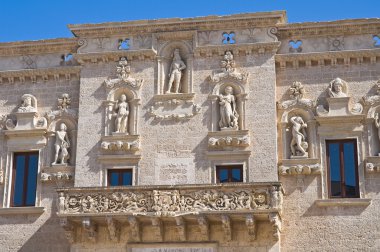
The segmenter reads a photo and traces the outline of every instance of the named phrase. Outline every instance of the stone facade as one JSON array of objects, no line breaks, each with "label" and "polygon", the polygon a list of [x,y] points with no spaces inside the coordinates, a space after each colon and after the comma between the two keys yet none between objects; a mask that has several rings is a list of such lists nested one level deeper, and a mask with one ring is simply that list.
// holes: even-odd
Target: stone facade
[{"label": "stone facade", "polygon": [[[380,251],[380,142],[379,138],[380,86],[380,19],[370,19],[312,23],[287,24],[285,11],[227,16],[95,24],[69,25],[76,38],[0,44],[0,251],[193,251],[349,251],[353,250]],[[327,141],[347,139],[356,141],[358,197],[331,198],[327,149]],[[15,176],[15,153],[38,152],[38,164],[35,205],[13,207]],[[127,168],[132,171],[132,187],[109,186],[108,171]],[[241,183],[219,183],[218,167],[232,166],[241,168]]]}]

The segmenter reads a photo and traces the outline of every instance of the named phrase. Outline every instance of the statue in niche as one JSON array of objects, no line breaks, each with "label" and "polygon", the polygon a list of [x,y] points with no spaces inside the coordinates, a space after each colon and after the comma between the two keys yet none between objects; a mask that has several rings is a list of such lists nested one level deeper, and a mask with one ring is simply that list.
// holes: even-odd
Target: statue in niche
[{"label": "statue in niche", "polygon": [[307,157],[308,153],[306,151],[308,147],[308,145],[306,141],[306,131],[307,125],[300,116],[294,116],[290,118],[290,120],[293,126],[292,127],[292,136],[291,145],[290,143],[292,157]]},{"label": "statue in niche", "polygon": [[115,122],[115,133],[124,133],[128,134],[128,126],[127,128],[128,123],[129,109],[129,105],[127,101],[127,98],[125,94],[121,94],[119,101],[115,104],[114,110],[115,112],[114,116],[116,117]]},{"label": "statue in niche", "polygon": [[337,78],[330,82],[330,84],[328,90],[329,97],[334,98],[348,97],[347,96],[347,95],[348,94],[344,93],[343,88],[345,84],[343,80],[339,78]]},{"label": "statue in niche", "polygon": [[179,53],[179,49],[175,49],[173,55],[173,59],[169,72],[169,77],[168,88],[166,92],[167,94],[171,92],[172,86],[174,82],[174,93],[179,93],[180,84],[182,76],[182,72],[186,67],[185,63],[182,60]]},{"label": "statue in niche", "polygon": [[21,98],[22,99],[22,103],[20,107],[18,108],[18,112],[37,112],[36,105],[37,104],[33,104],[32,96],[28,94],[24,94]]},{"label": "statue in niche", "polygon": [[231,86],[227,86],[224,91],[226,91],[225,92],[224,96],[223,94],[219,95],[220,114],[220,118],[219,125],[221,129],[221,130],[230,129],[238,130],[238,116],[239,116],[236,110],[236,106],[235,97],[233,94],[233,89]]},{"label": "statue in niche", "polygon": [[63,164],[61,165],[66,165],[69,158],[69,154],[68,149],[70,147],[70,143],[67,132],[67,127],[65,123],[61,123],[60,126],[59,130],[56,131],[56,140],[54,145],[55,149],[55,156],[54,161],[51,165]]}]

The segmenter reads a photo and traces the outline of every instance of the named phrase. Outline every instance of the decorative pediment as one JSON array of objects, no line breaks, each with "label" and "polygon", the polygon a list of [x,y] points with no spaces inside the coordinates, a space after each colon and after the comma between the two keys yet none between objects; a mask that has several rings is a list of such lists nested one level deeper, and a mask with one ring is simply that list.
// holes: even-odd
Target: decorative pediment
[{"label": "decorative pediment", "polygon": [[143,83],[143,79],[136,79],[131,76],[131,69],[126,57],[121,57],[118,63],[118,66],[116,67],[117,77],[116,79],[108,79],[104,82],[107,89],[111,89],[121,87],[128,86],[132,88],[133,89],[139,89]]},{"label": "decorative pediment", "polygon": [[245,83],[247,82],[248,77],[249,73],[241,73],[236,70],[236,63],[234,59],[234,57],[231,51],[226,51],[223,59],[220,64],[221,68],[221,71],[217,73],[214,73],[208,77],[213,82],[217,83],[223,80],[227,80],[230,79]]},{"label": "decorative pediment", "polygon": [[301,82],[293,82],[288,92],[291,99],[282,102],[278,102],[277,105],[279,109],[283,109],[284,110],[289,109],[293,107],[303,107],[308,109],[312,109],[314,106],[314,101],[307,99],[303,98],[303,96],[306,92],[304,87]]}]

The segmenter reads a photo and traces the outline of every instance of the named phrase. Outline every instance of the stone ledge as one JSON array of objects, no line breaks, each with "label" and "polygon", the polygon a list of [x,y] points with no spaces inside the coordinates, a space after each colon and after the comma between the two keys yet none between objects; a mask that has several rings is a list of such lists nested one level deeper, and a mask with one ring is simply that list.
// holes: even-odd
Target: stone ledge
[{"label": "stone ledge", "polygon": [[0,208],[0,216],[3,215],[9,215],[26,214],[41,214],[45,212],[45,207],[11,207],[9,208]]},{"label": "stone ledge", "polygon": [[362,198],[344,198],[340,199],[320,199],[315,201],[315,204],[320,207],[330,207],[339,206],[348,207],[367,206],[371,204],[372,199]]}]

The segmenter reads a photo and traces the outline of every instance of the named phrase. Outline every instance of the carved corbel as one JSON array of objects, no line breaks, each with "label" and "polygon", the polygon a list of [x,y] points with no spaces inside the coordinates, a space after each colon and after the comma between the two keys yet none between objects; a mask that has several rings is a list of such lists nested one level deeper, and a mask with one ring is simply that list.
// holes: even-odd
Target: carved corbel
[{"label": "carved corbel", "polygon": [[257,231],[256,221],[255,217],[252,215],[247,215],[245,221],[246,227],[247,225],[248,234],[250,238],[251,241],[254,241],[256,238],[256,229]]},{"label": "carved corbel", "polygon": [[221,215],[222,226],[224,233],[224,234],[226,241],[230,241],[232,240],[231,227],[231,221],[229,216],[225,215]]},{"label": "carved corbel", "polygon": [[180,240],[182,241],[186,241],[186,224],[183,217],[175,217],[176,223],[177,232],[178,232]]},{"label": "carved corbel", "polygon": [[279,240],[280,236],[281,228],[281,220],[278,214],[279,213],[269,213],[269,220],[272,225],[273,231],[273,237],[276,239],[274,240]]},{"label": "carved corbel", "polygon": [[61,218],[60,221],[60,226],[64,229],[65,235],[70,244],[73,244],[75,241],[76,234],[75,230],[75,226],[65,218]]},{"label": "carved corbel", "polygon": [[92,242],[96,242],[97,234],[97,227],[95,223],[89,218],[84,218],[82,221],[82,225],[84,233],[85,233],[88,240]]},{"label": "carved corbel", "polygon": [[110,238],[110,240],[114,242],[118,242],[119,241],[120,231],[120,224],[110,216],[107,216],[106,219],[107,226]]},{"label": "carved corbel", "polygon": [[200,232],[204,240],[209,240],[209,224],[208,219],[204,216],[199,216],[197,220],[199,225]]},{"label": "carved corbel", "polygon": [[152,225],[156,233],[156,237],[161,241],[163,241],[164,233],[162,220],[159,218],[153,218],[151,219]]},{"label": "carved corbel", "polygon": [[132,216],[130,216],[129,215],[128,220],[130,227],[130,236],[133,241],[138,242],[141,240],[140,224],[136,217]]}]

